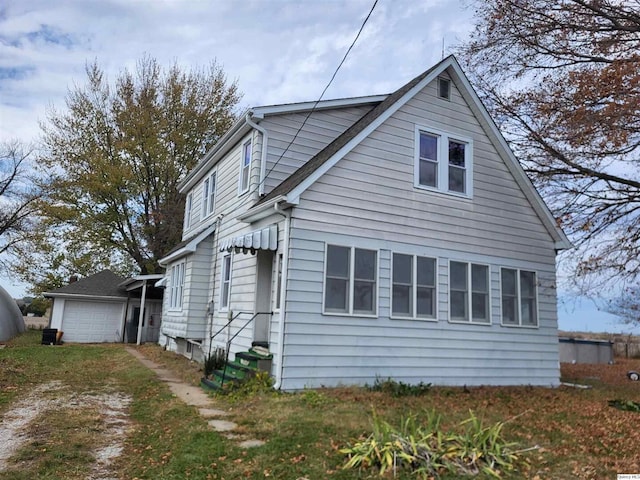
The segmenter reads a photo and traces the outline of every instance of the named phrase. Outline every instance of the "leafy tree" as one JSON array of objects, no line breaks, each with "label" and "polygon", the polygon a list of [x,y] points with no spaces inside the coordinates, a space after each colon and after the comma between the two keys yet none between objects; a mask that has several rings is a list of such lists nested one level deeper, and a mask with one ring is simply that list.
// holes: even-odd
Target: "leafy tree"
[{"label": "leafy tree", "polygon": [[560,223],[577,247],[573,253],[574,277],[582,287],[592,291],[613,280],[632,281],[640,275],[640,73],[640,3],[636,0],[482,0],[475,3],[477,24],[469,42],[461,48],[461,57],[471,72],[479,93],[500,124],[517,156],[555,212]]},{"label": "leafy tree", "polygon": [[32,299],[26,310],[27,313],[32,313],[36,316],[40,317],[44,315],[49,307],[51,306],[51,301],[41,296]]},{"label": "leafy tree", "polygon": [[33,216],[37,194],[30,171],[29,158],[32,153],[31,149],[17,141],[0,142],[0,256],[0,267],[6,268],[8,256],[15,254],[20,245],[33,231]]},{"label": "leafy tree", "polygon": [[608,302],[607,308],[608,312],[619,317],[622,321],[624,323],[631,325],[640,325],[640,286],[636,285],[624,288],[621,294]]},{"label": "leafy tree", "polygon": [[236,82],[228,83],[221,67],[214,62],[207,69],[184,72],[176,65],[164,70],[155,59],[145,57],[139,61],[133,73],[126,70],[120,73],[114,85],[109,84],[102,69],[95,63],[87,66],[87,85],[69,90],[64,113],[52,108],[43,124],[43,152],[38,161],[39,167],[51,177],[44,187],[46,194],[39,205],[42,222],[41,235],[34,239],[31,257],[38,271],[20,270],[23,278],[33,284],[35,292],[64,284],[70,273],[86,274],[108,267],[125,274],[136,270],[142,273],[153,273],[158,269],[157,260],[181,240],[184,199],[177,191],[178,183],[235,120],[234,110],[240,98]]}]

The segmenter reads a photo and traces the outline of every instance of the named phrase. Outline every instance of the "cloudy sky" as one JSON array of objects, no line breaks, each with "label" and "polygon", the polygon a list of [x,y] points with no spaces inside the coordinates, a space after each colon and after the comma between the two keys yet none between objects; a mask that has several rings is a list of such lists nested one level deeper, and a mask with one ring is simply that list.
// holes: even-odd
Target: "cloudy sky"
[{"label": "cloudy sky", "polygon": [[[203,67],[215,60],[223,67],[230,81],[236,79],[243,94],[242,107],[315,100],[323,90],[373,4],[372,0],[58,0],[3,0],[0,6],[0,141],[14,139],[38,144],[39,126],[49,108],[64,109],[64,99],[68,89],[85,83],[85,65],[96,60],[112,80],[124,69],[133,70],[138,59],[147,54],[166,66],[176,62],[185,69]],[[325,96],[331,98],[386,93],[394,90],[442,58],[443,48],[446,54],[467,37],[472,28],[473,12],[465,0],[379,0],[360,38]],[[561,327],[567,329],[594,325],[596,330],[618,330],[613,317],[596,311],[590,302],[570,302],[560,309]],[[23,296],[25,289],[10,278],[0,278],[0,284],[15,296]],[[598,319],[591,323],[583,321],[586,317]]]}]

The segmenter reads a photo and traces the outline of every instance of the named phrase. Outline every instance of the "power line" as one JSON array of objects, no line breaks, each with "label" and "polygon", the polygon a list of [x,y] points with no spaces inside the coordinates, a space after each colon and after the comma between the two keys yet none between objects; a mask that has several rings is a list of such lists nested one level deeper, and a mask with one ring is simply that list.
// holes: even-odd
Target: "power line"
[{"label": "power line", "polygon": [[321,100],[328,89],[334,80],[337,74],[344,63],[355,44],[359,38],[363,30],[374,10],[379,0],[375,0],[369,12],[365,18],[357,34],[333,74],[331,78],[325,87],[320,96],[315,102],[313,106],[296,132],[294,136],[285,149],[276,161],[266,173],[264,177],[256,186],[257,189],[264,183],[269,175],[288,151],[294,142]]}]

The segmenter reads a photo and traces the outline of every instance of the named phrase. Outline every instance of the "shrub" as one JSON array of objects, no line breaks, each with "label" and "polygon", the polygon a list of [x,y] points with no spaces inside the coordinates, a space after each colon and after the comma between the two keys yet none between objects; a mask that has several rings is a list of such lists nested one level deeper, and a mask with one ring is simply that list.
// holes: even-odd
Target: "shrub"
[{"label": "shrub", "polygon": [[209,378],[215,369],[216,370],[224,368],[227,359],[226,352],[224,348],[217,347],[214,352],[209,355],[205,360],[203,367],[203,372],[205,377]]},{"label": "shrub", "polygon": [[426,394],[431,389],[431,384],[421,382],[417,384],[409,384],[394,380],[390,378],[383,380],[378,377],[372,386],[366,386],[371,391],[377,391],[389,394],[394,397],[417,396]]}]

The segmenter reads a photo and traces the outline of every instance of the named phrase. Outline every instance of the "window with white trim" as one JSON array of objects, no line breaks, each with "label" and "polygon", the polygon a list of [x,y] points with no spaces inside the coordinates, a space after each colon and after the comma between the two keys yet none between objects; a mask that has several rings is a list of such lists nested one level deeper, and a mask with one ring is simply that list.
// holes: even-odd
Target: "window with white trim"
[{"label": "window with white trim", "polygon": [[392,259],[392,317],[401,318],[421,318],[436,319],[436,269],[437,261],[433,258],[404,254],[394,253]]},{"label": "window with white trim", "polygon": [[450,261],[449,266],[449,289],[450,321],[481,323],[490,323],[490,279],[488,266],[464,262]]},{"label": "window with white trim", "polygon": [[216,172],[214,172],[208,177],[207,177],[203,183],[202,196],[202,212],[203,218],[213,213],[215,206],[216,180]]},{"label": "window with white trim", "polygon": [[506,268],[501,268],[501,287],[502,325],[538,327],[537,297],[537,286],[536,273],[532,271]]},{"label": "window with white trim", "polygon": [[173,265],[171,269],[170,280],[170,301],[169,308],[175,310],[182,309],[185,273],[185,262],[180,262],[180,263]]},{"label": "window with white trim", "polygon": [[472,140],[455,135],[429,128],[416,127],[415,187],[459,195],[472,196]]},{"label": "window with white trim", "polygon": [[326,246],[324,313],[338,313],[358,315],[377,315],[377,251],[357,248],[332,245]]},{"label": "window with white trim", "polygon": [[221,279],[220,300],[220,310],[227,310],[229,306],[231,287],[232,257],[230,253],[225,255],[222,260],[222,275]]},{"label": "window with white trim", "polygon": [[239,194],[245,193],[249,188],[250,179],[251,157],[252,153],[251,142],[250,140],[243,144],[242,153],[240,173],[239,186]]},{"label": "window with white trim", "polygon": [[186,198],[185,205],[184,228],[187,229],[191,227],[193,208],[193,193],[189,193]]},{"label": "window with white trim", "polygon": [[280,310],[281,295],[282,287],[282,280],[283,258],[283,254],[278,254],[275,259],[276,263],[276,277],[275,300],[275,305],[274,310]]},{"label": "window with white trim", "polygon": [[451,86],[451,81],[448,79],[440,76],[437,80],[438,92],[438,97],[446,100],[450,100]]}]

